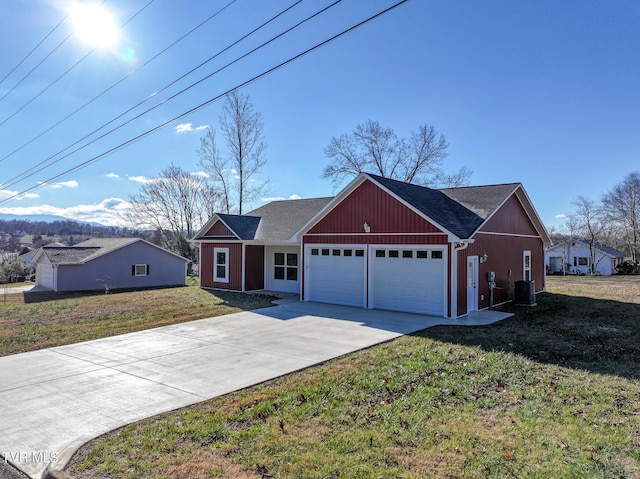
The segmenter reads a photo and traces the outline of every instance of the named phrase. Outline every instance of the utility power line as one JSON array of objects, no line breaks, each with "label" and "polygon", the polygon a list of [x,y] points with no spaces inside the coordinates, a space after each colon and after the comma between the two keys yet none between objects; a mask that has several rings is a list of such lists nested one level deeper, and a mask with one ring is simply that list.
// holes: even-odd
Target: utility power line
[{"label": "utility power line", "polygon": [[[15,116],[49,89],[97,50],[97,48],[94,48],[70,67],[62,74],[43,89],[19,108],[12,114],[1,122],[0,123],[0,127]],[[148,0],[150,1],[146,4],[124,23],[118,29],[121,30],[151,4],[155,0]],[[6,97],[9,93],[15,89],[18,85],[16,85],[6,94],[0,99],[0,101]],[[54,51],[72,35],[72,33],[61,42],[54,50]],[[26,76],[19,82],[20,84],[26,77]],[[49,57],[53,51],[45,58],[45,59]],[[32,69],[27,76],[33,72]],[[40,62],[39,66],[43,62]]]},{"label": "utility power line", "polygon": [[65,152],[124,116],[179,81],[203,66],[240,42],[272,22],[303,1],[299,0],[286,8],[226,47],[208,59],[159,90],[153,93],[135,105],[84,136],[65,148],[5,182],[3,187],[8,188],[34,175],[72,155],[145,115],[182,94],[242,59],[276,40],[280,37],[327,10],[343,0],[338,0],[278,35],[247,53],[229,63],[164,100],[87,143],[52,162],[55,157]]},{"label": "utility power line", "polygon": [[238,84],[222,93],[215,96],[169,119],[111,148],[60,173],[53,176],[38,184],[21,191],[0,201],[1,205],[14,198],[43,187],[50,182],[58,180],[69,174],[80,170],[94,163],[103,158],[129,146],[176,121],[197,111],[224,97],[226,95],[234,91],[242,88],[272,73],[297,60],[345,35],[391,11],[410,0],[402,0],[360,22],[284,61],[243,82]]},{"label": "utility power line", "polygon": [[211,15],[209,17],[173,42],[141,65],[78,108],[63,118],[6,155],[0,159],[1,162],[9,158],[46,134],[61,124],[68,120],[88,106],[103,96],[114,88],[128,79],[184,39],[211,20],[238,0],[231,0],[231,1]]},{"label": "utility power line", "polygon": [[42,38],[35,47],[33,47],[31,51],[27,53],[25,57],[23,57],[0,81],[0,85],[17,69],[36,51],[49,36],[53,34],[58,27],[64,23],[69,16],[68,13],[49,33]]}]

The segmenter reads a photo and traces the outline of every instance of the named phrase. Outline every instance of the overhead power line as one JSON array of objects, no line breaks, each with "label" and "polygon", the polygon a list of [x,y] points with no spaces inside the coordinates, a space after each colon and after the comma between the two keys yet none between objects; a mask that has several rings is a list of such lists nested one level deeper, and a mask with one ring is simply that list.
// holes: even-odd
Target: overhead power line
[{"label": "overhead power line", "polygon": [[198,29],[207,23],[238,0],[231,0],[231,1],[211,15],[206,19],[166,47],[141,65],[81,106],[63,118],[6,155],[0,159],[0,162],[4,161],[34,142],[61,124],[68,120],[88,106],[103,96],[117,86],[125,81],[148,65],[167,51],[193,33]]},{"label": "overhead power line", "polygon": [[[49,89],[97,50],[97,48],[94,48],[70,67],[63,73],[38,93],[19,108],[12,114],[1,122],[0,123],[0,127],[15,116]],[[124,23],[118,28],[121,30],[131,21],[149,6],[155,0],[148,0],[150,1],[146,4]],[[61,42],[45,59],[49,57],[53,52],[73,34],[73,32]],[[6,97],[9,93],[15,89],[18,85],[16,85],[0,99],[0,101]],[[32,69],[27,76],[33,72]],[[25,77],[19,83],[23,81]],[[41,61],[38,66],[42,63]]]},{"label": "overhead power line", "polygon": [[90,137],[143,104],[187,76],[200,68],[237,44],[275,20],[304,0],[299,0],[286,8],[246,34],[189,71],[120,114],[63,149],[43,160],[30,168],[8,180],[3,184],[4,188],[12,186],[34,175],[72,155],[123,127],[166,103],[170,101],[242,59],[260,49],[323,12],[334,6],[343,0],[337,0],[332,4],[324,8],[259,46],[185,88],[105,133],[54,161],[51,160]]},{"label": "overhead power line", "polygon": [[107,156],[127,147],[147,136],[167,126],[172,123],[201,109],[222,98],[226,95],[234,91],[242,88],[272,73],[297,60],[345,35],[381,16],[409,1],[410,0],[401,0],[393,5],[377,13],[304,51],[249,79],[236,85],[222,93],[215,96],[177,115],[172,118],[161,123],[152,128],[145,131],[105,151],[66,170],[47,179],[43,182],[28,188],[17,193],[0,201],[1,205],[14,198],[43,187],[50,182],[58,180],[71,173],[75,172],[88,166]]},{"label": "overhead power line", "polygon": [[53,34],[58,27],[63,23],[64,23],[69,16],[68,13],[58,24],[53,27],[53,29],[40,40],[37,45],[33,47],[31,51],[30,51],[0,80],[0,85],[36,51],[49,36]]}]

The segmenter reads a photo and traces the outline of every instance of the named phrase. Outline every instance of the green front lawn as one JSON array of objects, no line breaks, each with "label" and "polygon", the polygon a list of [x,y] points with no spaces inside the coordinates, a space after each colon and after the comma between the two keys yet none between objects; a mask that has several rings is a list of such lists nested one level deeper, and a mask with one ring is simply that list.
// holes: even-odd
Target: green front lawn
[{"label": "green front lawn", "polygon": [[212,477],[273,478],[507,478],[639,478],[640,468],[640,278],[557,278],[549,278],[549,292],[538,296],[538,308],[510,308],[517,316],[488,327],[440,326],[394,340],[261,385],[132,424],[93,441],[80,450],[67,469],[75,478],[208,478]]}]

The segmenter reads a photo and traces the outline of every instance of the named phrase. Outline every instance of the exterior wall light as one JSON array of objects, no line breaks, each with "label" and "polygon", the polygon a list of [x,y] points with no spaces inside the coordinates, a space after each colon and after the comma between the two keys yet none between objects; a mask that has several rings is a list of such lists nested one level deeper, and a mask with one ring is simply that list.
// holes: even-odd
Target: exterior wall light
[{"label": "exterior wall light", "polygon": [[371,232],[370,231],[370,225],[365,220],[365,223],[363,225],[364,231],[367,233]]},{"label": "exterior wall light", "polygon": [[480,258],[480,263],[484,263],[486,262],[488,257],[487,253],[484,253]]}]

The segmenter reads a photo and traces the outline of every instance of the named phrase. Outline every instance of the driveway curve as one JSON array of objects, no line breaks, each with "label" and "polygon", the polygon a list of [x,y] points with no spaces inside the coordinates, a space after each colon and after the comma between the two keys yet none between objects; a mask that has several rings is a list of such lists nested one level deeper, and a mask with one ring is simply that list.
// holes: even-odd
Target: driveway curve
[{"label": "driveway curve", "polygon": [[[436,317],[287,300],[283,300],[279,306],[189,322],[133,333],[4,357],[0,357],[0,448],[5,458],[33,478],[40,479],[48,468],[61,469],[80,446],[89,440],[125,424],[244,388],[409,333],[439,324],[466,323]],[[489,323],[503,318],[487,315],[480,323]]]}]

